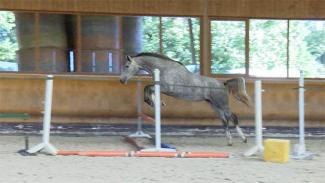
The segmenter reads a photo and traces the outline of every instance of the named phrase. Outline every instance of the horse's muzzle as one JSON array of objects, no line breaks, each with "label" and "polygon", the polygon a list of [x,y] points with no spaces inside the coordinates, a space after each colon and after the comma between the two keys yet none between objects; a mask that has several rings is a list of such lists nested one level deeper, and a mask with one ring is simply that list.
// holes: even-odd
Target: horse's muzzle
[{"label": "horse's muzzle", "polygon": [[127,80],[125,79],[120,79],[120,83],[125,84],[127,84]]}]

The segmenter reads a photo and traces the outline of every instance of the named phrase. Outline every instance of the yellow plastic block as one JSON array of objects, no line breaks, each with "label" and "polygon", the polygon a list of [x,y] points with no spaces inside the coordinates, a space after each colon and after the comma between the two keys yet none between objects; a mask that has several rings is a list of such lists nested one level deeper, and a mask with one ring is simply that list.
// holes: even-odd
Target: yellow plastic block
[{"label": "yellow plastic block", "polygon": [[264,156],[263,156],[265,161],[276,162],[280,163],[284,163],[288,161],[289,159],[290,146],[290,142],[289,140],[275,139],[268,139],[264,140]]}]

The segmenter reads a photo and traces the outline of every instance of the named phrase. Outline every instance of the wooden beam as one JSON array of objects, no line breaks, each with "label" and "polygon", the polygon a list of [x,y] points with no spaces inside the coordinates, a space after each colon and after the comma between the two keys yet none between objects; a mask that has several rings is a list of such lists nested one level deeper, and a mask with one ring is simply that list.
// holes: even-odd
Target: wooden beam
[{"label": "wooden beam", "polygon": [[249,52],[250,48],[248,47],[250,46],[249,43],[249,25],[250,27],[249,21],[247,18],[245,21],[245,74],[248,78],[249,74],[249,63],[250,65]]},{"label": "wooden beam", "polygon": [[[95,13],[114,14],[137,15],[150,15],[199,16],[203,16],[202,11],[205,5],[204,0],[13,0],[1,0],[0,9],[5,10],[41,11],[46,12],[79,13]],[[207,4],[208,12],[208,16],[236,17],[265,18],[325,18],[325,0],[208,0]]]},{"label": "wooden beam", "polygon": [[35,70],[37,72],[39,72],[41,70],[40,67],[40,15],[39,13],[35,13],[34,16],[34,31],[35,41],[34,54]]},{"label": "wooden beam", "polygon": [[163,54],[163,40],[162,42],[163,34],[163,28],[162,17],[159,17],[159,50],[160,54]]},{"label": "wooden beam", "polygon": [[[201,51],[200,57],[201,59],[200,64],[201,62],[200,69],[201,75],[208,75],[210,74],[211,62],[211,55],[210,57],[211,50],[210,39],[211,35],[210,26],[210,20],[207,13],[207,6],[205,5],[206,8],[203,9],[203,14],[205,14],[201,17],[200,26],[200,53]],[[203,0],[207,5],[208,1],[208,0]]]},{"label": "wooden beam", "polygon": [[208,12],[209,16],[237,17],[262,18],[325,18],[325,1],[321,0],[209,0],[208,8]]},{"label": "wooden beam", "polygon": [[123,61],[125,53],[123,42],[124,42],[123,39],[123,18],[122,16],[118,16],[118,42],[117,47],[116,49],[118,50],[118,54],[119,62],[117,62],[121,65],[118,67],[122,68],[121,67],[124,63]]},{"label": "wooden beam", "polygon": [[1,0],[0,9],[19,10],[41,11],[64,12],[68,12],[101,13],[120,14],[124,14],[131,15],[129,14],[142,15],[144,14],[149,15],[176,15],[181,16],[185,15],[196,16],[200,15],[201,5],[202,7],[201,0],[14,0]]},{"label": "wooden beam", "polygon": [[73,30],[75,30],[74,34],[76,38],[75,39],[75,43],[76,47],[75,52],[75,63],[76,70],[77,72],[81,72],[82,69],[81,66],[82,65],[81,62],[82,61],[81,56],[82,47],[81,40],[81,16],[82,15],[78,14],[75,19],[75,27],[77,27]]}]

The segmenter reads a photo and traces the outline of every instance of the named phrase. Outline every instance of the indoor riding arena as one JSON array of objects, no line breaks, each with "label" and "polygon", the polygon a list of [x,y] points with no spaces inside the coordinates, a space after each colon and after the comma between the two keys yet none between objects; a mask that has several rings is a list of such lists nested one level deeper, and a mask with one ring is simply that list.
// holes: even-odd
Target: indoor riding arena
[{"label": "indoor riding arena", "polygon": [[325,183],[325,1],[321,0],[43,0],[0,0],[0,183],[102,183],[106,182],[127,183],[220,183]]}]

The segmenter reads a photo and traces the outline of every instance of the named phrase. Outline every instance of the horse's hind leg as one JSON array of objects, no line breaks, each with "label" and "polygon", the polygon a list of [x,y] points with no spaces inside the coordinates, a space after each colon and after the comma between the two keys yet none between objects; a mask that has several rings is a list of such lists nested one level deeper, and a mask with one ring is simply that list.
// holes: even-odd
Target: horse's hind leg
[{"label": "horse's hind leg", "polygon": [[231,118],[234,124],[239,135],[242,139],[244,143],[247,143],[247,139],[243,132],[242,131],[241,127],[239,125],[238,119],[237,114],[236,116],[233,112],[231,115]]},{"label": "horse's hind leg", "polygon": [[208,102],[215,112],[219,114],[219,118],[220,118],[222,122],[224,127],[227,140],[229,146],[233,145],[232,144],[232,136],[230,131],[229,126],[230,115],[227,115],[227,110],[222,109],[218,107],[216,102],[214,103],[213,104],[210,100],[206,100],[206,102]]},{"label": "horse's hind leg", "polygon": [[230,116],[225,113],[225,111],[218,109],[214,108],[216,112],[220,113],[219,114],[219,118],[220,116],[223,125],[225,129],[226,136],[228,144],[228,146],[232,146],[232,138],[231,133],[229,128],[229,124]]},{"label": "horse's hind leg", "polygon": [[218,110],[219,115],[222,121],[224,127],[227,140],[228,146],[232,146],[232,137],[229,127],[229,119],[230,119],[228,115],[225,115],[227,114],[223,111]]}]

